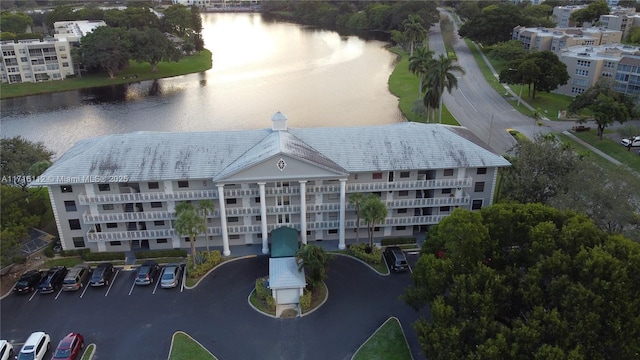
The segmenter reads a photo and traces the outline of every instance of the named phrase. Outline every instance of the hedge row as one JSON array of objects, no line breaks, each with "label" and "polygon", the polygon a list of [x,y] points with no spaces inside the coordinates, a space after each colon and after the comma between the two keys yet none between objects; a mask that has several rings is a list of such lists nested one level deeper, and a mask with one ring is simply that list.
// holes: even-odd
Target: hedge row
[{"label": "hedge row", "polygon": [[311,309],[312,297],[312,292],[305,289],[303,295],[299,298],[301,308],[303,312],[306,312]]},{"label": "hedge row", "polygon": [[394,238],[383,238],[381,241],[381,245],[384,246],[394,245],[411,244],[417,244],[417,239],[414,237],[398,237]]},{"label": "hedge row", "polygon": [[183,249],[171,249],[167,250],[145,251],[134,252],[136,259],[162,258],[168,258],[175,257],[173,258],[186,257],[187,255],[187,251]]},{"label": "hedge row", "polygon": [[[125,260],[126,257],[124,252],[87,252],[79,255],[86,261],[100,261],[121,260]],[[60,252],[62,256],[68,256],[69,251],[64,252]]]},{"label": "hedge row", "polygon": [[382,259],[382,253],[380,249],[376,247],[370,248],[368,244],[362,243],[358,244],[352,244],[349,249],[353,256],[362,260],[370,264],[376,265],[381,263]]},{"label": "hedge row", "polygon": [[265,286],[265,283],[268,279],[268,277],[257,278],[255,284],[255,289],[257,298],[263,301],[265,301],[268,307],[272,311],[274,311],[276,307],[275,300],[272,295],[271,290]]},{"label": "hedge row", "polygon": [[208,252],[202,251],[196,253],[196,261],[197,261],[195,269],[193,267],[193,260],[191,256],[188,257],[187,264],[187,273],[190,278],[196,278],[200,277],[204,275],[210,270],[216,266],[222,261],[222,257],[221,252],[217,250],[213,250]]}]

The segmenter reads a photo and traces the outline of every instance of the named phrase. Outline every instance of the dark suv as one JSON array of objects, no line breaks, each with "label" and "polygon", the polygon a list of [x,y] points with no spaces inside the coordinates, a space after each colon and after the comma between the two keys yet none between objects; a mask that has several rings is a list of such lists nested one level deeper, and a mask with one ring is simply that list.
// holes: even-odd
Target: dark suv
[{"label": "dark suv", "polygon": [[42,271],[35,270],[31,270],[24,273],[20,278],[15,285],[13,289],[15,293],[29,293],[35,290],[39,285],[42,279],[44,274]]},{"label": "dark suv", "polygon": [[146,260],[138,270],[135,282],[136,285],[148,285],[154,282],[160,270],[160,268],[156,261],[150,260]]},{"label": "dark suv", "polygon": [[388,246],[384,251],[384,255],[386,259],[391,270],[398,272],[405,271],[409,270],[409,266],[404,253],[399,247],[395,246]]},{"label": "dark suv", "polygon": [[112,263],[101,263],[94,269],[93,274],[90,280],[90,285],[95,287],[104,285],[108,286],[110,284],[115,272],[115,269]]},{"label": "dark suv", "polygon": [[39,293],[44,294],[52,293],[57,290],[61,288],[65,277],[67,273],[67,269],[64,265],[50,268],[40,283],[39,288]]}]

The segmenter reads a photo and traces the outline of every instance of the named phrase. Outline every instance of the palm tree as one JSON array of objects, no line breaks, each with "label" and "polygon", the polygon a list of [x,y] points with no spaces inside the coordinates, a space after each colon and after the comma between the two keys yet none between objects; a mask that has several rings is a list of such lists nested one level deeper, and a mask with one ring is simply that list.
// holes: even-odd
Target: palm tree
[{"label": "palm tree", "polygon": [[205,226],[205,230],[206,244],[207,252],[209,252],[209,236],[206,235],[207,220],[208,216],[212,216],[214,209],[215,211],[215,205],[213,201],[208,199],[203,200],[199,201],[198,208],[203,219]]},{"label": "palm tree", "polygon": [[194,270],[196,267],[196,250],[195,243],[199,234],[206,232],[206,225],[203,217],[199,215],[191,203],[183,202],[176,206],[176,216],[177,216],[174,228],[177,234],[181,236],[189,237],[191,249],[192,260]]},{"label": "palm tree", "polygon": [[359,243],[359,233],[360,217],[360,213],[362,204],[365,199],[365,198],[364,194],[360,193],[354,193],[349,196],[349,201],[351,205],[355,208],[357,221],[356,219],[356,242]]},{"label": "palm tree", "polygon": [[299,270],[305,268],[305,275],[309,289],[312,290],[323,281],[326,276],[330,255],[320,246],[313,244],[307,244],[296,252],[296,259],[298,262]]},{"label": "palm tree", "polygon": [[[439,121],[441,124],[442,112],[442,96],[446,88],[448,93],[451,93],[452,89],[458,86],[458,82],[455,73],[465,74],[464,70],[461,66],[454,64],[452,60],[441,53],[437,59],[435,59],[425,76],[423,84],[423,88],[426,97],[428,92],[431,91],[429,102],[432,102],[437,99],[437,106],[439,109]],[[428,102],[425,98],[425,104]]]},{"label": "palm tree", "polygon": [[418,15],[412,15],[407,16],[409,17],[403,21],[404,33],[406,37],[410,42],[410,56],[414,56],[413,55],[414,46],[415,42],[421,42],[425,39],[427,34],[427,30],[422,26],[423,22],[422,18]]},{"label": "palm tree", "polygon": [[387,209],[385,205],[378,196],[371,194],[364,201],[362,207],[362,215],[363,219],[367,222],[368,226],[369,234],[369,246],[373,249],[373,234],[375,229],[375,225],[382,222],[386,217],[388,213]]},{"label": "palm tree", "polygon": [[431,64],[434,61],[433,57],[434,53],[427,48],[423,46],[417,48],[415,54],[409,57],[409,70],[414,74],[418,75],[419,79],[419,98],[422,98],[422,82],[423,78],[428,71]]}]

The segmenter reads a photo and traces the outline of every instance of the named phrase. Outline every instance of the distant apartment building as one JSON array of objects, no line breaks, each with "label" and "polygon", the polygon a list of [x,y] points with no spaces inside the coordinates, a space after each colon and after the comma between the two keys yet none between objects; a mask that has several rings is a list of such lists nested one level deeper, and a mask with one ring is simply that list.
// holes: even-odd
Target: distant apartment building
[{"label": "distant apartment building", "polygon": [[522,42],[523,46],[526,50],[549,51],[559,54],[562,49],[572,46],[582,45],[589,46],[597,46],[612,43],[620,43],[622,39],[622,31],[605,29],[600,27],[584,28],[557,28],[553,29],[545,28],[526,28],[523,26],[518,26],[513,29],[512,39]]},{"label": "distant apartment building", "polygon": [[78,21],[60,21],[54,23],[54,37],[61,40],[64,39],[73,45],[79,44],[81,38],[98,27],[107,25],[104,21],[100,20],[92,21],[94,20],[80,20]]},{"label": "distant apartment building", "polygon": [[559,56],[560,60],[567,65],[567,69],[570,79],[567,84],[558,88],[555,92],[571,96],[577,96],[602,79],[608,79],[614,83],[614,89],[622,93],[634,95],[640,94],[640,47],[617,44],[610,44],[596,47],[588,46],[575,46],[564,49]]},{"label": "distant apartment building", "polygon": [[604,28],[608,29],[621,31],[623,39],[627,37],[632,27],[636,26],[640,26],[640,15],[637,13],[635,8],[615,8],[610,14],[602,15],[600,16],[598,25]]},{"label": "distant apartment building", "polygon": [[2,54],[0,68],[0,75],[2,83],[8,83],[10,84],[28,82],[40,82],[54,80],[61,80],[74,73],[71,55],[71,46],[69,42],[65,40],[50,40],[42,41],[38,39],[32,39],[28,40],[18,40],[17,42],[13,40],[3,41],[0,43]]},{"label": "distant apartment building", "polygon": [[[320,241],[333,243],[337,248],[344,249],[346,239],[367,238],[367,229],[363,219],[357,222],[356,208],[349,202],[352,194],[376,195],[385,205],[389,213],[374,229],[374,237],[411,236],[442,220],[457,208],[476,210],[491,204],[495,193],[498,169],[510,165],[508,161],[488,149],[484,143],[463,127],[408,122],[381,126],[326,128],[287,128],[287,118],[279,112],[272,117],[272,128],[255,130],[182,133],[143,132],[111,135],[80,141],[63,155],[37,180],[36,184],[48,188],[62,246],[64,250],[88,248],[94,251],[124,251],[134,249],[157,249],[190,248],[190,241],[197,241],[198,248],[208,244],[222,249],[225,255],[231,254],[230,246],[260,244],[264,253],[269,253],[269,234],[282,226],[297,229],[301,243]],[[174,229],[176,204],[187,201],[196,206],[203,199],[213,200],[217,209],[208,217],[206,234],[196,240],[180,236]]]},{"label": "distant apartment building", "polygon": [[586,8],[587,5],[570,5],[566,6],[558,6],[554,7],[552,14],[552,20],[558,27],[562,28],[566,28],[575,25],[570,22],[571,14],[579,10]]}]

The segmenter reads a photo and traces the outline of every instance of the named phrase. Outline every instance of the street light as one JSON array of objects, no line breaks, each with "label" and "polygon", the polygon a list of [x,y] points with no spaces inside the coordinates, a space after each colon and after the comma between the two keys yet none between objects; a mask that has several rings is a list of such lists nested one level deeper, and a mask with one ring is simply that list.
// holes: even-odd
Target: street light
[{"label": "street light", "polygon": [[488,141],[487,145],[490,147],[492,132],[492,130],[494,118],[496,114],[500,114],[508,112],[515,111],[515,109],[508,109],[510,110],[499,111],[501,112],[496,112],[492,113],[491,117],[489,134]]}]

